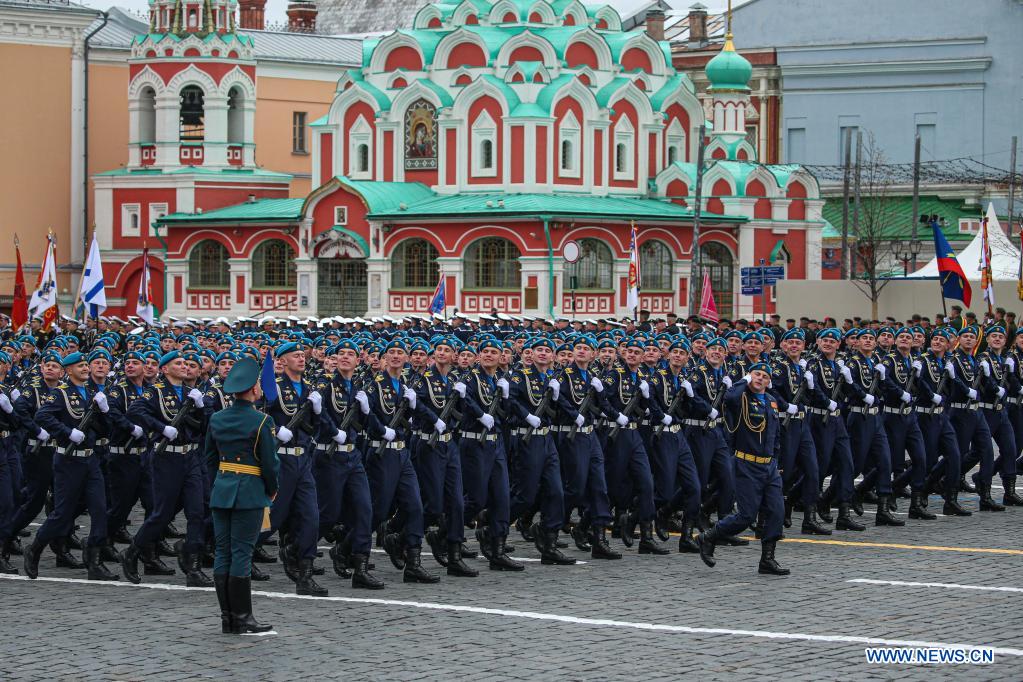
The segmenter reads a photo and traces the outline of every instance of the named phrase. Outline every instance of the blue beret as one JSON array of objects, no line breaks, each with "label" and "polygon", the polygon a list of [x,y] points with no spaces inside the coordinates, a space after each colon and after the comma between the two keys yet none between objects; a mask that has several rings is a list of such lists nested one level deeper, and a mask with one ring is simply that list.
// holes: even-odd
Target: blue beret
[{"label": "blue beret", "polygon": [[225,351],[216,356],[215,363],[218,364],[222,361],[229,360],[237,362],[238,358],[237,354],[231,351]]},{"label": "blue beret", "polygon": [[[495,349],[499,351],[503,351],[503,347],[501,343],[492,337],[484,339],[480,342],[477,348],[477,351],[481,351],[490,348]],[[550,344],[549,346],[553,351],[553,344]],[[471,350],[468,346],[465,350]]]},{"label": "blue beret", "polygon": [[723,337],[726,340],[732,338],[738,338],[741,340],[743,337],[743,333],[737,330],[733,329],[725,333]]},{"label": "blue beret", "polygon": [[58,352],[51,350],[43,352],[41,359],[41,363],[54,362],[62,364],[62,357]]},{"label": "blue beret", "polygon": [[786,331],[782,336],[783,341],[787,340],[796,339],[805,341],[805,331],[802,329],[797,327]]},{"label": "blue beret", "polygon": [[277,347],[274,351],[274,358],[280,358],[289,353],[300,351],[301,347],[297,342],[291,341],[290,342],[286,342]]},{"label": "blue beret", "polygon": [[751,331],[746,333],[743,337],[743,342],[753,340],[758,341],[762,343],[763,339],[759,332],[755,331]]},{"label": "blue beret", "polygon": [[842,341],[842,334],[838,328],[833,327],[824,329],[818,332],[816,336],[817,339],[832,339],[836,341]]},{"label": "blue beret", "polygon": [[0,363],[11,364],[11,358],[9,354],[3,351],[0,351]]},{"label": "blue beret", "polygon": [[715,346],[721,347],[723,349],[727,350],[727,343],[724,337],[715,337],[708,341],[706,345],[708,349]]},{"label": "blue beret", "polygon": [[183,355],[184,360],[189,362],[193,362],[198,365],[202,365],[201,359],[199,353],[192,352],[188,352]]},{"label": "blue beret", "polygon": [[687,352],[691,352],[691,347],[689,342],[685,337],[679,336],[669,345],[669,350],[682,350]]},{"label": "blue beret", "polygon": [[143,361],[143,356],[141,352],[137,351],[128,351],[124,356],[124,361],[133,360]]},{"label": "blue beret", "polygon": [[911,330],[914,335],[917,334],[926,335],[926,333],[923,327],[919,325],[918,325],[911,327]]},{"label": "blue beret", "polygon": [[954,330],[949,327],[940,327],[933,332],[933,336],[941,337],[947,340],[952,340],[954,334]]},{"label": "blue beret", "polygon": [[98,348],[90,352],[88,356],[88,360],[90,363],[95,360],[100,359],[104,359],[111,363],[113,362],[112,356],[108,350],[104,348]]},{"label": "blue beret", "polygon": [[864,328],[859,330],[858,334],[856,334],[857,337],[870,336],[876,338],[877,334],[873,329],[868,328]]},{"label": "blue beret", "polygon": [[180,350],[173,350],[160,357],[159,364],[161,368],[170,362],[183,356]]},{"label": "blue beret", "polygon": [[637,336],[633,336],[625,339],[625,344],[626,348],[637,348],[641,350],[645,350],[646,346],[646,342],[641,338]]},{"label": "blue beret", "polygon": [[754,371],[761,371],[771,375],[771,370],[770,365],[766,362],[757,362],[750,366],[749,371],[751,373]]},{"label": "blue beret", "polygon": [[425,340],[421,339],[417,339],[410,345],[409,350],[410,353],[414,351],[421,351],[428,354],[432,353],[432,348]]},{"label": "blue beret", "polygon": [[350,350],[359,353],[360,350],[358,345],[353,339],[341,339],[328,351],[332,354],[336,354],[343,350]]},{"label": "blue beret", "polygon": [[578,334],[573,341],[574,346],[583,345],[595,350],[598,347],[596,338],[588,334]]},{"label": "blue beret", "polygon": [[881,334],[890,334],[895,337],[896,333],[896,329],[891,326],[883,326],[878,333],[878,337]]},{"label": "blue beret", "polygon": [[546,337],[538,336],[529,344],[529,347],[534,349],[540,347],[546,347],[552,351],[556,350],[554,342],[550,339]]},{"label": "blue beret", "polygon": [[574,350],[574,346],[571,342],[566,342],[559,345],[555,351],[559,353],[564,351],[571,352]]},{"label": "blue beret", "polygon": [[80,363],[87,362],[86,357],[80,352],[73,352],[64,357],[61,362],[62,366],[67,367],[75,365]]},{"label": "blue beret", "polygon": [[162,359],[161,353],[157,350],[149,349],[144,352],[143,356],[145,360],[155,360],[159,363]]},{"label": "blue beret", "polygon": [[392,349],[399,349],[407,353],[408,349],[403,339],[395,337],[397,338],[394,338],[384,346],[383,352],[386,352]]},{"label": "blue beret", "polygon": [[892,332],[893,336],[897,337],[903,334],[909,334],[911,337],[914,333],[913,329],[905,326],[902,326]]},{"label": "blue beret", "polygon": [[977,325],[970,325],[963,328],[959,333],[960,336],[964,334],[971,334],[975,336],[979,336],[980,332]]},{"label": "blue beret", "polygon": [[999,334],[1006,335],[1006,331],[1005,327],[999,324],[995,324],[990,326],[985,329],[985,334],[989,335],[994,334]]},{"label": "blue beret", "polygon": [[597,349],[610,348],[616,348],[616,342],[611,337],[602,339],[598,342]]}]

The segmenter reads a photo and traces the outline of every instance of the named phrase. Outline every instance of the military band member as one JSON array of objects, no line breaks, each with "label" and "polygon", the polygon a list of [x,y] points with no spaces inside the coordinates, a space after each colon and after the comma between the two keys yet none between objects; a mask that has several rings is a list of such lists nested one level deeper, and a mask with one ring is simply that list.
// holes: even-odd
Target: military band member
[{"label": "military band member", "polygon": [[[1011,371],[1008,366],[1008,358],[1005,353],[1007,340],[1004,326],[994,325],[985,330],[987,349],[978,354],[986,379],[980,392],[980,408],[999,453],[993,464],[994,468],[999,474],[1004,488],[1003,501],[1009,506],[1020,506],[1023,502],[1014,492],[1016,473],[1016,458],[1020,450],[1013,427],[1010,422],[1005,399],[1008,393]],[[968,465],[980,458],[972,453],[967,459]]]}]

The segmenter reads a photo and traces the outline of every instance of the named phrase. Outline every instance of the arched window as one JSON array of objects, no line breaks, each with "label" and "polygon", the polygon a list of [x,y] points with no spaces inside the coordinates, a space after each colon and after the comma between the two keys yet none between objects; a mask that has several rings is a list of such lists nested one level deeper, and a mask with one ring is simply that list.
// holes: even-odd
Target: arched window
[{"label": "arched window", "polygon": [[402,240],[395,248],[391,256],[391,288],[432,289],[436,287],[439,277],[438,252],[435,246],[424,239],[413,239]]},{"label": "arched window", "polygon": [[511,241],[498,237],[490,237],[475,241],[466,249],[465,263],[466,288],[519,289],[521,285],[520,251]]},{"label": "arched window", "polygon": [[616,155],[615,160],[616,168],[616,172],[623,174],[628,171],[627,145],[623,143],[618,143],[616,146]]},{"label": "arched window", "polygon": [[210,239],[202,241],[194,247],[189,254],[188,277],[189,288],[229,288],[229,277],[228,254],[226,247],[217,241]]},{"label": "arched window", "polygon": [[182,90],[180,96],[179,131],[179,139],[183,141],[200,142],[204,140],[204,93],[200,87],[193,85],[189,85]]},{"label": "arched window", "polygon": [[650,240],[643,243],[639,248],[640,273],[641,279],[640,285],[643,290],[649,290],[672,291],[672,255],[669,248],[662,241]]},{"label": "arched window", "polygon": [[561,148],[561,170],[573,170],[574,162],[574,158],[571,140],[563,140]]},{"label": "arched window", "polygon": [[360,144],[357,149],[357,171],[360,173],[369,173],[369,146],[366,144]]},{"label": "arched window", "polygon": [[273,239],[263,242],[254,251],[252,264],[254,288],[294,288],[296,284],[295,250],[286,241]]},{"label": "arched window", "polygon": [[[734,271],[732,254],[726,246],[717,242],[709,242],[701,246],[702,262],[702,271],[709,273],[716,305],[719,312],[724,316],[730,316],[733,309],[734,287],[733,281]],[[700,286],[695,281],[692,286]]]},{"label": "arched window", "polygon": [[144,87],[139,97],[138,126],[138,142],[154,142],[156,138],[156,133],[155,90],[150,87]]},{"label": "arched window", "polygon": [[677,148],[673,146],[668,148],[668,155],[667,162],[670,166],[670,164],[674,164],[677,159],[678,154],[677,153]]},{"label": "arched window", "polygon": [[228,95],[228,128],[227,132],[229,144],[242,144],[244,141],[244,111],[242,106],[243,100],[243,93],[240,87],[235,86],[230,89]]},{"label": "arched window", "polygon": [[481,144],[481,154],[480,165],[481,169],[493,169],[493,142],[489,139],[484,139]]},{"label": "arched window", "polygon": [[614,261],[610,247],[602,241],[592,238],[585,238],[578,241],[580,249],[580,255],[576,263],[568,264],[565,270],[566,280],[563,287],[571,289],[586,289],[609,290],[613,289],[613,269]]}]

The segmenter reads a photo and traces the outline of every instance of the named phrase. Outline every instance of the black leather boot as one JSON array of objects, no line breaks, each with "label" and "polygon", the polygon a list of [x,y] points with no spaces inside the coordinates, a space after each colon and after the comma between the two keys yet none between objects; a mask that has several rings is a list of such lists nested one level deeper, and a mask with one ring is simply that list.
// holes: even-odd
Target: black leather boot
[{"label": "black leather boot", "polygon": [[336,575],[343,579],[353,578],[353,574],[349,567],[352,561],[347,551],[343,541],[336,540],[329,551],[329,555],[332,562],[332,567]]},{"label": "black leather boot", "polygon": [[803,511],[803,521],[801,527],[801,534],[818,535],[832,535],[832,530],[822,525],[818,519],[815,507],[809,506]]},{"label": "black leather boot", "polygon": [[929,520],[934,520],[938,517],[936,515],[927,511],[922,502],[924,493],[914,492],[911,495],[911,501],[908,513],[910,519]]},{"label": "black leather boot", "polygon": [[134,544],[130,544],[120,555],[120,562],[124,576],[130,582],[134,584],[140,584],[142,581],[138,571],[138,562],[141,552]]},{"label": "black leather boot", "polygon": [[991,497],[991,485],[988,483],[977,482],[976,486],[979,497],[979,507],[980,511],[997,511],[995,512],[1005,511],[1006,507],[998,503]]},{"label": "black leather boot", "polygon": [[592,552],[593,546],[590,537],[592,535],[588,524],[581,521],[572,526],[571,531],[571,536],[578,550],[585,552]]},{"label": "black leather boot", "polygon": [[1018,495],[1015,490],[1016,480],[1016,476],[1005,476],[1003,479],[1003,486],[1004,490],[1002,504],[1006,506],[1023,506],[1023,498]]},{"label": "black leather boot", "polygon": [[0,542],[0,574],[14,575],[18,575],[18,569],[10,563],[10,540],[5,540]]},{"label": "black leather boot", "polygon": [[720,535],[716,541],[719,544],[736,547],[741,546],[747,546],[750,544],[749,540],[733,535]]},{"label": "black leather boot", "polygon": [[783,524],[784,528],[791,528],[792,524],[792,518],[793,502],[790,497],[786,497],[784,503],[784,509]]},{"label": "black leather boot", "polygon": [[772,575],[785,576],[790,574],[790,570],[781,567],[775,559],[775,551],[777,540],[762,541],[762,555],[759,564],[758,573]]},{"label": "black leather boot", "polygon": [[636,527],[638,520],[636,515],[627,511],[621,513],[619,517],[619,523],[621,535],[621,539],[624,545],[629,548],[633,547]]},{"label": "black leather boot", "polygon": [[262,544],[256,544],[253,555],[253,562],[264,563],[276,563],[278,559],[266,551]]},{"label": "black leather boot", "polygon": [[121,526],[114,534],[112,539],[114,543],[125,544],[132,544],[133,538],[125,526]]},{"label": "black leather boot", "polygon": [[943,515],[948,516],[972,516],[972,512],[965,509],[958,503],[958,490],[954,490],[946,493],[945,500],[942,511]]},{"label": "black leather boot", "polygon": [[108,538],[107,540],[100,549],[101,555],[101,561],[106,562],[113,562],[115,563],[119,561],[119,557],[114,545],[113,541]]},{"label": "black leather boot", "polygon": [[404,547],[400,537],[397,533],[390,533],[385,536],[383,546],[393,566],[399,570],[404,570],[405,566],[404,551]]},{"label": "black leather boot", "polygon": [[670,549],[660,544],[654,538],[653,527],[652,522],[648,521],[640,523],[641,537],[638,550],[638,554],[667,555],[671,553]]},{"label": "black leather boot", "polygon": [[278,556],[288,578],[294,582],[298,582],[299,574],[298,562],[295,556],[295,547],[282,539],[278,547]]},{"label": "black leather boot", "polygon": [[243,577],[228,576],[227,589],[228,602],[231,609],[231,630],[233,634],[243,634],[268,632],[272,630],[273,626],[258,623],[252,614],[251,589],[251,582],[249,578]]},{"label": "black leather boot", "polygon": [[427,531],[425,535],[425,539],[430,548],[432,554],[436,562],[443,567],[448,567],[448,560],[449,549],[443,535],[439,529]]},{"label": "black leather boot", "polygon": [[864,513],[863,503],[863,499],[861,496],[860,488],[858,486],[854,489],[854,493],[850,503],[852,512],[861,517]]},{"label": "black leather boot", "polygon": [[525,570],[525,566],[509,557],[507,553],[506,543],[504,537],[494,537],[490,539],[489,551],[489,567],[491,570],[516,572]]},{"label": "black leather boot", "polygon": [[164,535],[167,538],[176,539],[180,539],[185,537],[185,533],[184,533],[177,529],[173,522],[169,522],[165,528]]},{"label": "black leather boot", "polygon": [[699,533],[696,540],[698,546],[701,559],[708,567],[714,567],[716,563],[716,559],[714,558],[715,544],[720,535],[716,527],[706,531]]},{"label": "black leather boot", "polygon": [[40,557],[45,545],[40,543],[35,539],[30,546],[23,551],[23,565],[26,575],[31,579],[36,579],[38,576],[38,569]]},{"label": "black leather boot", "polygon": [[977,488],[970,484],[965,474],[960,477],[959,484],[959,492],[975,493],[977,492]]},{"label": "black leather boot", "polygon": [[836,530],[864,531],[866,527],[852,519],[849,503],[840,503],[836,525]]},{"label": "black leather boot", "polygon": [[98,546],[92,546],[85,549],[85,554],[87,561],[88,579],[96,581],[118,581],[120,576],[108,570],[101,560],[101,548]]},{"label": "black leather boot", "polygon": [[13,537],[8,539],[7,549],[10,555],[15,556],[23,556],[23,550],[20,537]]},{"label": "black leather boot", "polygon": [[187,569],[186,576],[186,585],[190,587],[213,587],[213,582],[202,570],[200,552],[187,552],[183,554],[183,560]]},{"label": "black leather boot", "polygon": [[321,596],[328,596],[328,590],[318,585],[314,578],[314,568],[312,559],[300,559],[298,562],[298,579],[296,582],[296,594],[300,595]]},{"label": "black leather boot", "polygon": [[55,554],[56,560],[56,567],[74,569],[78,570],[86,568],[86,563],[79,560],[71,553],[68,540],[64,538],[61,538],[51,541],[50,546],[51,551]]},{"label": "black leather boot", "polygon": [[446,566],[448,575],[459,577],[478,577],[478,571],[468,566],[463,560],[460,553],[461,543],[457,541],[453,542],[449,541],[447,544],[447,549]]},{"label": "black leather boot", "polygon": [[687,515],[683,520],[678,549],[679,553],[700,553],[699,546],[693,536],[693,526],[692,522]]},{"label": "black leather boot", "polygon": [[521,537],[528,543],[532,543],[536,542],[536,535],[534,527],[536,524],[532,522],[532,518],[527,518],[524,517],[516,519],[514,526],[516,531],[520,533]]},{"label": "black leather boot", "polygon": [[403,582],[408,583],[422,583],[431,584],[440,582],[440,577],[432,574],[425,570],[421,564],[421,547],[407,547],[404,553],[404,561]]},{"label": "black leather boot", "polygon": [[366,589],[377,590],[384,589],[385,583],[380,579],[373,575],[369,571],[369,554],[353,554],[351,557],[351,566],[353,567],[352,580],[352,587],[356,589]]},{"label": "black leather boot", "polygon": [[889,495],[881,495],[878,499],[875,518],[875,526],[905,526],[905,521],[899,519],[892,515],[888,505]]},{"label": "black leather boot", "polygon": [[232,634],[232,622],[230,604],[228,594],[228,574],[220,574],[214,573],[213,578],[216,592],[221,612],[222,630],[223,634]]},{"label": "black leather boot", "polygon": [[607,539],[606,530],[603,526],[592,526],[590,532],[590,545],[591,559],[619,560],[623,556],[611,547]]},{"label": "black leather boot", "polygon": [[654,531],[658,538],[662,542],[667,542],[670,537],[670,524],[671,512],[667,507],[663,507],[657,510],[654,520]]},{"label": "black leather boot", "polygon": [[[563,554],[557,545],[558,533],[558,529],[544,529],[539,533],[543,543],[537,548],[541,550],[541,563],[545,565],[574,565],[576,560]],[[538,530],[538,525],[534,523],[534,531]]]},{"label": "black leather boot", "polygon": [[156,550],[159,556],[168,557],[177,557],[178,553],[169,544],[166,540],[159,540],[156,544]]},{"label": "black leather boot", "polygon": [[470,549],[467,544],[463,542],[461,545],[461,557],[466,558],[474,559],[479,556],[478,552]]},{"label": "black leather boot", "polygon": [[154,547],[151,545],[143,549],[140,556],[143,564],[143,569],[144,575],[175,575],[175,570],[165,564],[157,554]]},{"label": "black leather boot", "polygon": [[79,530],[79,526],[75,525],[74,530],[66,537],[65,547],[70,550],[84,552],[85,548],[85,544],[75,531]]},{"label": "black leather boot", "polygon": [[823,522],[829,524],[834,523],[834,518],[831,514],[831,497],[826,490],[820,497],[817,506],[817,514]]},{"label": "black leather boot", "polygon": [[475,536],[480,547],[480,551],[487,560],[492,560],[492,555],[491,550],[493,543],[489,533],[489,529],[478,524],[475,530]]},{"label": "black leather boot", "polygon": [[263,582],[270,580],[270,575],[262,571],[256,563],[250,563],[250,577],[252,581]]}]

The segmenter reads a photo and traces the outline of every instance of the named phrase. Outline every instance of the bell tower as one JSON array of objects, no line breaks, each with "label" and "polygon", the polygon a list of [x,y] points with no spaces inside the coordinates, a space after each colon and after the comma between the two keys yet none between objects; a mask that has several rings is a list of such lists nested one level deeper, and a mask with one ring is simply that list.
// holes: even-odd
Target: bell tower
[{"label": "bell tower", "polygon": [[754,160],[755,152],[748,144],[742,144],[746,137],[745,114],[750,100],[748,84],[753,72],[751,63],[736,52],[733,41],[731,1],[729,1],[725,42],[721,52],[707,64],[705,71],[710,84],[708,91],[712,96],[713,123],[712,146],[708,148],[714,158]]}]

